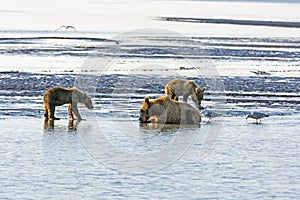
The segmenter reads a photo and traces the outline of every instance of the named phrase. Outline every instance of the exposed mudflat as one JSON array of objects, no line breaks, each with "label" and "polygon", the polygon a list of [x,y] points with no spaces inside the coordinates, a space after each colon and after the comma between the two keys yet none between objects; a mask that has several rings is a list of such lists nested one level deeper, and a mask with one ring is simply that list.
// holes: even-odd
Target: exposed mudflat
[{"label": "exposed mudflat", "polygon": [[[77,87],[85,91],[91,96],[96,107],[96,111],[97,115],[108,114],[111,108],[117,106],[120,114],[130,108],[131,115],[137,120],[139,112],[139,107],[145,96],[155,98],[164,95],[164,88],[166,83],[175,77],[161,77],[158,75],[133,75],[119,74],[103,75],[67,74],[49,74],[8,72],[10,73],[0,73],[0,116],[29,116],[41,118],[43,113],[43,105],[42,96],[47,89],[52,86]],[[224,77],[210,78],[186,77],[194,80],[199,87],[207,89],[202,104],[205,109],[216,109],[228,116],[244,116],[248,113],[254,111],[260,111],[272,115],[290,115],[299,114],[300,93],[300,78],[296,77],[283,78],[270,76],[253,76],[249,77]],[[59,114],[66,118],[67,112]],[[58,113],[64,108],[58,108]]]}]

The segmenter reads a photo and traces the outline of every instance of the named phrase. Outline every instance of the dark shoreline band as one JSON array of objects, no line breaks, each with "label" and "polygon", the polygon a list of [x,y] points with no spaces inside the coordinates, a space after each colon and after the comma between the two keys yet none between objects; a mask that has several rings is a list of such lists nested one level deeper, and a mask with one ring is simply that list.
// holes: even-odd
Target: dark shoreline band
[{"label": "dark shoreline band", "polygon": [[180,22],[199,23],[221,24],[240,25],[259,26],[279,27],[290,28],[300,28],[300,22],[279,21],[274,21],[254,20],[244,20],[226,19],[222,19],[202,18],[192,18],[174,17],[157,17],[156,20],[165,21]]}]

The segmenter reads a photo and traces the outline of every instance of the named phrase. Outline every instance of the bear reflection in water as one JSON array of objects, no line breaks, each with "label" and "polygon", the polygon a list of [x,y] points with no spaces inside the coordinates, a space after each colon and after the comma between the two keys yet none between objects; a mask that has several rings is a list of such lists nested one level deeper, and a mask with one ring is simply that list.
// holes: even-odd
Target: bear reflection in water
[{"label": "bear reflection in water", "polygon": [[163,96],[156,99],[149,99],[149,97],[145,97],[143,103],[141,104],[139,121],[142,123],[148,123],[152,122],[162,124],[181,124],[186,125],[199,124],[201,121],[201,117],[199,112],[194,108],[190,105],[184,102],[180,102],[172,100],[169,96]]},{"label": "bear reflection in water", "polygon": [[74,120],[74,114],[79,122],[82,118],[78,110],[77,105],[79,103],[81,103],[85,105],[88,109],[92,109],[94,108],[91,100],[86,94],[79,90],[75,88],[69,88],[55,87],[49,89],[45,92],[43,101],[45,106],[45,110],[44,115],[45,119],[59,120],[54,116],[55,112],[55,108],[56,106],[60,106],[65,104],[69,104],[69,110],[68,108],[69,116],[70,120]]},{"label": "bear reflection in water", "polygon": [[177,124],[168,124],[150,123],[140,123],[140,131],[144,133],[147,133],[147,131],[151,131],[152,134],[152,130],[157,130],[162,132],[166,132],[173,131],[171,132],[181,129],[179,130],[186,129],[198,129],[200,126],[200,124],[185,125]]},{"label": "bear reflection in water", "polygon": [[[55,127],[55,120],[49,119],[44,119],[44,129],[48,130],[47,129],[53,130]],[[77,125],[81,122],[80,121],[76,121],[74,124],[74,120],[69,120],[68,123],[67,128],[68,126],[68,130],[74,131],[78,130],[76,129]]]}]

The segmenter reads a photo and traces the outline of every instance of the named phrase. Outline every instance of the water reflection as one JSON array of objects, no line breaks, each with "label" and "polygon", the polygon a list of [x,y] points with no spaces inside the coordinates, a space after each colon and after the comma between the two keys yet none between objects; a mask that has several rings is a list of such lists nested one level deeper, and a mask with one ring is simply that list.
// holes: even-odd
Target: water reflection
[{"label": "water reflection", "polygon": [[168,124],[150,123],[140,123],[140,131],[142,132],[150,130],[161,130],[159,131],[165,132],[179,129],[186,128],[191,128],[195,129],[200,128],[200,124],[194,125],[188,125],[172,124]]},{"label": "water reflection", "polygon": [[[45,119],[44,122],[44,129],[47,130],[53,130],[55,128],[55,124],[54,121],[56,120],[49,119]],[[68,130],[75,131],[77,130],[77,125],[78,125],[80,121],[77,121],[77,119],[75,123],[74,121],[76,120],[69,120],[67,126]]]},{"label": "water reflection", "polygon": [[44,119],[44,129],[50,129],[54,128],[54,120],[50,119]]}]

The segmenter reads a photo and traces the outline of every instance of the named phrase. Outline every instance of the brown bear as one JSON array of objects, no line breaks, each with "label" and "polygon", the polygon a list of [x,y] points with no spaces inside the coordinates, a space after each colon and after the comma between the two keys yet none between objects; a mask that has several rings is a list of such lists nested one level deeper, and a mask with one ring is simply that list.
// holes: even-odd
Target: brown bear
[{"label": "brown bear", "polygon": [[184,124],[193,125],[201,123],[201,117],[199,112],[194,108],[190,105],[184,102],[180,102],[172,100],[169,96],[163,96],[156,99],[151,99],[151,100],[147,97],[144,98],[144,102],[141,104],[140,111],[140,115],[139,122],[144,123],[154,122],[162,124]]},{"label": "brown bear", "polygon": [[193,80],[186,80],[178,79],[174,79],[172,80],[166,84],[165,88],[165,92],[167,96],[168,96],[176,101],[178,101],[178,97],[181,96],[183,96],[183,101],[186,102],[187,102],[188,97],[191,96],[192,101],[200,108],[198,109],[203,109],[202,105],[201,107],[201,102],[203,98],[205,90],[205,88],[201,89],[195,84]]},{"label": "brown bear", "polygon": [[88,109],[92,109],[94,108],[91,100],[86,94],[75,88],[69,88],[56,87],[48,89],[45,93],[43,101],[45,106],[45,109],[44,116],[47,120],[49,118],[55,120],[60,120],[54,116],[56,106],[60,106],[65,104],[69,104],[69,109],[68,109],[70,121],[74,119],[73,113],[75,115],[78,121],[82,120],[81,116],[78,111],[77,104],[80,103],[84,104]]}]

